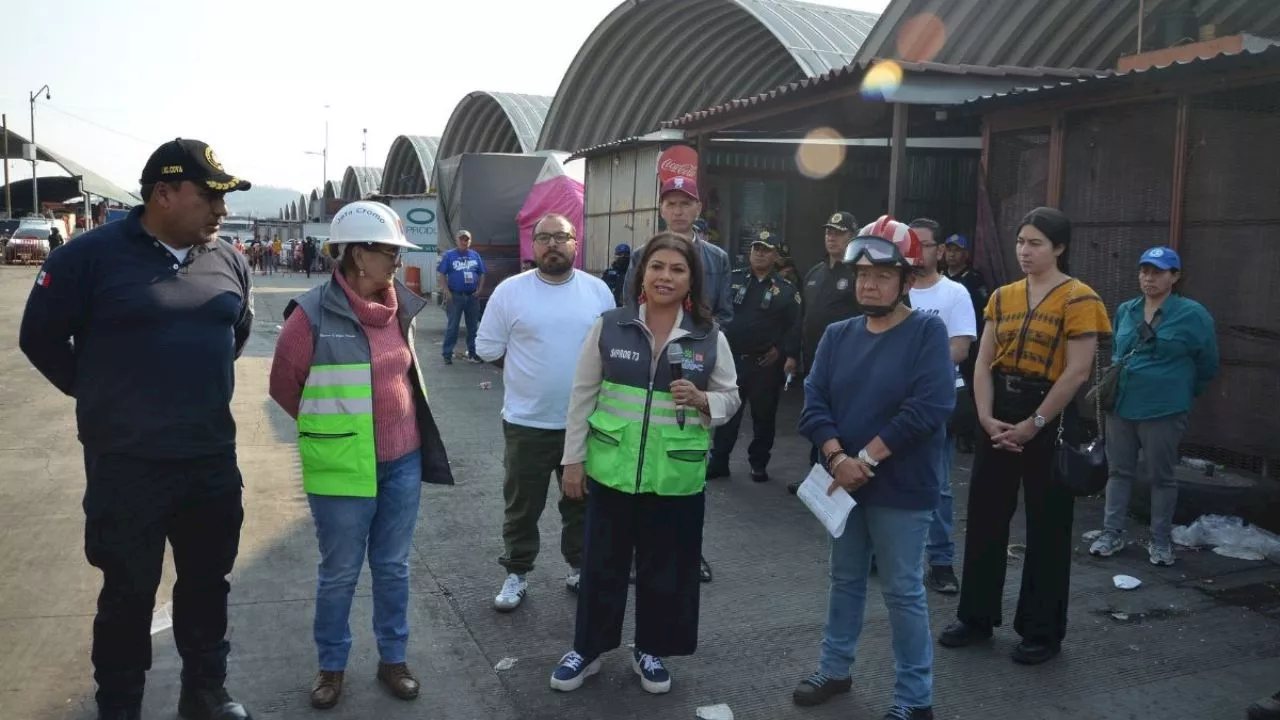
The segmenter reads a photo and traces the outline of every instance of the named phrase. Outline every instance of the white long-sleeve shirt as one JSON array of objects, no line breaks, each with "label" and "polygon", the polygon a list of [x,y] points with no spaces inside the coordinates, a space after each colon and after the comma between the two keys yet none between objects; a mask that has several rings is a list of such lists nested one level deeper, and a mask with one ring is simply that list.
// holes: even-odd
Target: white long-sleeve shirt
[{"label": "white long-sleeve shirt", "polygon": [[[589,433],[588,418],[595,410],[603,375],[603,363],[598,346],[603,322],[597,318],[584,341],[573,380],[566,427],[564,450],[561,464],[566,465],[584,462],[586,457],[586,441]],[[707,396],[709,412],[697,414],[704,427],[710,428],[725,424],[736,412],[741,404],[732,352],[724,334],[717,329],[717,344],[716,363],[708,380]],[[667,342],[677,341],[689,334],[680,327],[684,311],[678,311],[676,322]],[[655,373],[657,363],[663,356],[651,357],[650,378]],[[640,322],[645,323],[645,307],[639,309]],[[652,344],[653,338],[646,325],[645,330]]]},{"label": "white long-sleeve shirt", "polygon": [[491,362],[504,357],[503,381],[504,385],[503,419],[512,424],[541,429],[564,430],[575,367],[582,345],[592,326],[603,312],[614,308],[614,298],[604,281],[576,269],[571,280],[562,284],[552,284],[542,280],[535,269],[504,280],[495,288],[486,308],[477,333],[476,350],[481,359]]}]

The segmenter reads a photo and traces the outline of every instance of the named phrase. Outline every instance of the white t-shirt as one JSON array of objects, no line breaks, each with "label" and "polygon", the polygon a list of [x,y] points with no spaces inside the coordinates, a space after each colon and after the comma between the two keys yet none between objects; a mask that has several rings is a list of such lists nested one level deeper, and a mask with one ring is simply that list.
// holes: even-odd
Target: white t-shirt
[{"label": "white t-shirt", "polygon": [[[918,311],[936,315],[944,322],[950,338],[965,337],[976,340],[976,317],[970,294],[964,286],[941,275],[938,282],[928,289],[910,289],[910,300],[913,308]],[[956,367],[956,384],[959,388],[964,384]]]},{"label": "white t-shirt", "polygon": [[613,295],[601,279],[576,269],[568,283],[553,285],[541,279],[535,269],[505,279],[493,290],[481,321],[476,340],[477,355],[488,362],[505,356],[503,419],[513,424],[542,429],[564,429],[576,365],[584,341],[598,316],[615,307]]}]

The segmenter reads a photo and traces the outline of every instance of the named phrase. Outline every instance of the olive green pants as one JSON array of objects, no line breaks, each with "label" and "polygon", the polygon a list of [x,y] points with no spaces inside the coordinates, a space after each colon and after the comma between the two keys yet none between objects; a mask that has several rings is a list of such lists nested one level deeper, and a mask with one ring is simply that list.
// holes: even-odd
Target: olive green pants
[{"label": "olive green pants", "polygon": [[[505,460],[504,496],[505,504],[503,529],[504,553],[498,562],[509,572],[522,575],[532,570],[540,549],[539,520],[546,504],[552,471],[556,473],[558,486],[564,470],[560,463],[564,448],[564,430],[538,429],[504,422]],[[569,499],[562,494],[557,505],[561,516],[561,552],[570,567],[579,568],[581,560],[584,538],[585,501]]]}]

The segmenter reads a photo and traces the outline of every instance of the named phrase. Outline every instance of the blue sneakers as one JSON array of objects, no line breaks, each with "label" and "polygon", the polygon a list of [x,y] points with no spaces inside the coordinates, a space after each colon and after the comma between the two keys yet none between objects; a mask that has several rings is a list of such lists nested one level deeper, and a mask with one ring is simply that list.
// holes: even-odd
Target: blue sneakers
[{"label": "blue sneakers", "polygon": [[661,694],[669,692],[671,685],[671,677],[659,657],[643,653],[637,649],[633,651],[633,669],[640,676],[643,690],[652,694]]},{"label": "blue sneakers", "polygon": [[598,657],[589,662],[575,651],[571,651],[562,658],[559,665],[552,674],[550,680],[550,687],[554,690],[569,692],[580,688],[585,680],[599,671],[601,663]]}]

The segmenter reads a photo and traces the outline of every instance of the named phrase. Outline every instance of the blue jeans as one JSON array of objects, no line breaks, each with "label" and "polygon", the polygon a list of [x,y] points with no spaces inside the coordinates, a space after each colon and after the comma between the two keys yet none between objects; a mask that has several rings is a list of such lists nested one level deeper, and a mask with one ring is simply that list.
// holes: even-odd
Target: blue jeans
[{"label": "blue jeans", "polygon": [[446,304],[447,326],[442,349],[442,355],[446,357],[452,357],[458,338],[458,333],[461,319],[465,316],[467,331],[467,347],[469,356],[476,356],[475,346],[479,320],[479,302],[474,294],[452,293],[450,301]]},{"label": "blue jeans", "polygon": [[927,602],[920,559],[932,512],[927,510],[914,511],[858,505],[851,511],[843,536],[831,541],[829,605],[821,648],[819,671],[831,678],[844,678],[849,676],[856,658],[857,644],[863,627],[871,558],[874,550],[882,592],[889,616],[896,674],[893,703],[910,706],[931,706],[933,683],[933,641],[930,631]]},{"label": "blue jeans", "polygon": [[954,456],[956,449],[954,437],[948,434],[939,465],[940,487],[940,504],[933,513],[928,535],[927,553],[929,565],[952,567],[954,561],[955,544],[952,537],[954,517],[952,485],[950,475]]},{"label": "blue jeans", "polygon": [[349,619],[353,597],[367,550],[372,581],[373,623],[380,659],[384,663],[401,663],[405,661],[408,636],[409,566],[408,560],[417,518],[422,480],[422,451],[415,451],[393,461],[377,463],[378,495],[372,498],[308,495],[321,555],[318,573],[316,610],[313,630],[319,658],[319,669],[325,671],[345,671],[352,642]]}]

